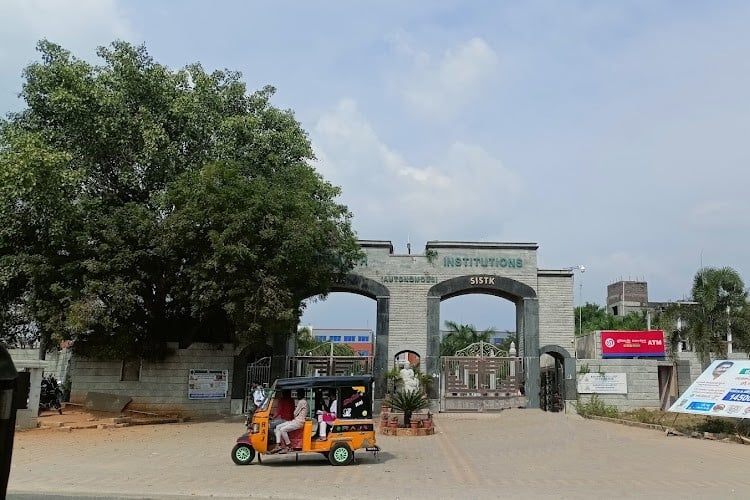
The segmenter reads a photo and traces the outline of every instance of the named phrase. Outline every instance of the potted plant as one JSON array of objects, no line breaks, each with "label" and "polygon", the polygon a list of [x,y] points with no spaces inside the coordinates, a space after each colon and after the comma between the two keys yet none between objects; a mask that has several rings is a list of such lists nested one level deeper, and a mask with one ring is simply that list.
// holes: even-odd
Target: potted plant
[{"label": "potted plant", "polygon": [[428,408],[430,403],[424,392],[418,390],[416,391],[402,391],[404,390],[394,393],[390,399],[391,405],[393,409],[404,413],[404,425],[409,426],[413,412]]}]

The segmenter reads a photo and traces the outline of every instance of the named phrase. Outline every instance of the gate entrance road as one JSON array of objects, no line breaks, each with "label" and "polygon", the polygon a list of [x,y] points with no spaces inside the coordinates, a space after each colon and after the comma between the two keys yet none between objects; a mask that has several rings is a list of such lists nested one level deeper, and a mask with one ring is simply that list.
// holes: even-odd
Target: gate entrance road
[{"label": "gate entrance road", "polygon": [[747,498],[750,487],[750,446],[680,437],[667,437],[664,433],[531,409],[513,409],[498,413],[436,414],[437,435],[425,437],[393,437],[378,435],[378,444],[384,449],[377,460],[370,454],[358,453],[355,465],[333,468],[322,456],[302,455],[296,464],[293,456],[267,457],[263,465],[235,466],[229,452],[243,428],[241,420],[71,431],[39,430],[17,433],[9,484],[9,498],[38,498],[40,493],[55,496],[114,498],[229,498],[324,499],[547,498],[659,498]]}]

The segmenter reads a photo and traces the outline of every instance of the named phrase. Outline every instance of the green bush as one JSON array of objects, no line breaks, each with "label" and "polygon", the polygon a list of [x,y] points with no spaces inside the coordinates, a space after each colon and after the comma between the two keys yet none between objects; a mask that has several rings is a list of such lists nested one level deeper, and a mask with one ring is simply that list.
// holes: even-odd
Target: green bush
[{"label": "green bush", "polygon": [[737,426],[735,421],[715,418],[708,418],[704,421],[696,425],[695,429],[700,432],[706,432],[716,434],[733,434],[737,432]]},{"label": "green bush", "polygon": [[746,437],[750,437],[750,419],[744,418],[746,419],[739,419],[736,424],[736,430],[735,428],[736,433],[742,436]]},{"label": "green bush", "polygon": [[613,418],[619,418],[620,413],[616,406],[607,405],[602,401],[599,398],[596,394],[593,394],[588,402],[584,402],[579,396],[576,402],[576,407],[578,414],[584,417],[599,416]]}]

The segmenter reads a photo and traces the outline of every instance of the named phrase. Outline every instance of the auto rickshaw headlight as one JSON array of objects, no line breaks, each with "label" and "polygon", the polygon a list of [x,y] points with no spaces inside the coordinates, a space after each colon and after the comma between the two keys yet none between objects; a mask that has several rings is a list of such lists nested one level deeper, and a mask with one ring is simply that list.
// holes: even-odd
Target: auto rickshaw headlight
[{"label": "auto rickshaw headlight", "polygon": [[250,429],[251,433],[256,434],[254,433],[259,433],[260,429],[260,427],[258,423],[253,423]]}]

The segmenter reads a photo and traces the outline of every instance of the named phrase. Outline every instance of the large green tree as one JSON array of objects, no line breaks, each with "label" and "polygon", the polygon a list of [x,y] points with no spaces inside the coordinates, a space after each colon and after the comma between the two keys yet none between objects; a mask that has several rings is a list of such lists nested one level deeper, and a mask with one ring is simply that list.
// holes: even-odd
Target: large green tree
[{"label": "large green tree", "polygon": [[747,350],[750,346],[750,307],[747,302],[748,294],[738,273],[730,267],[716,268],[699,269],[694,278],[691,293],[691,300],[685,302],[671,304],[658,320],[660,325],[670,332],[670,338],[673,344],[680,340],[687,341],[689,345],[699,356],[702,362],[706,363],[714,356],[724,356],[727,352],[727,339],[728,333],[732,334],[735,349]]},{"label": "large green tree", "polygon": [[249,94],[238,72],[206,72],[198,63],[175,71],[154,61],[144,49],[120,41],[98,50],[100,65],[82,61],[58,45],[43,40],[38,46],[42,60],[25,68],[22,93],[28,107],[0,124],[0,307],[3,333],[21,317],[46,341],[75,340],[74,349],[86,355],[111,358],[163,356],[166,341],[264,342],[270,333],[292,334],[304,298],[327,292],[360,255],[347,207],[335,202],[340,190],[320,177],[310,164],[313,154],[309,139],[291,113],[271,106],[272,87]]}]

